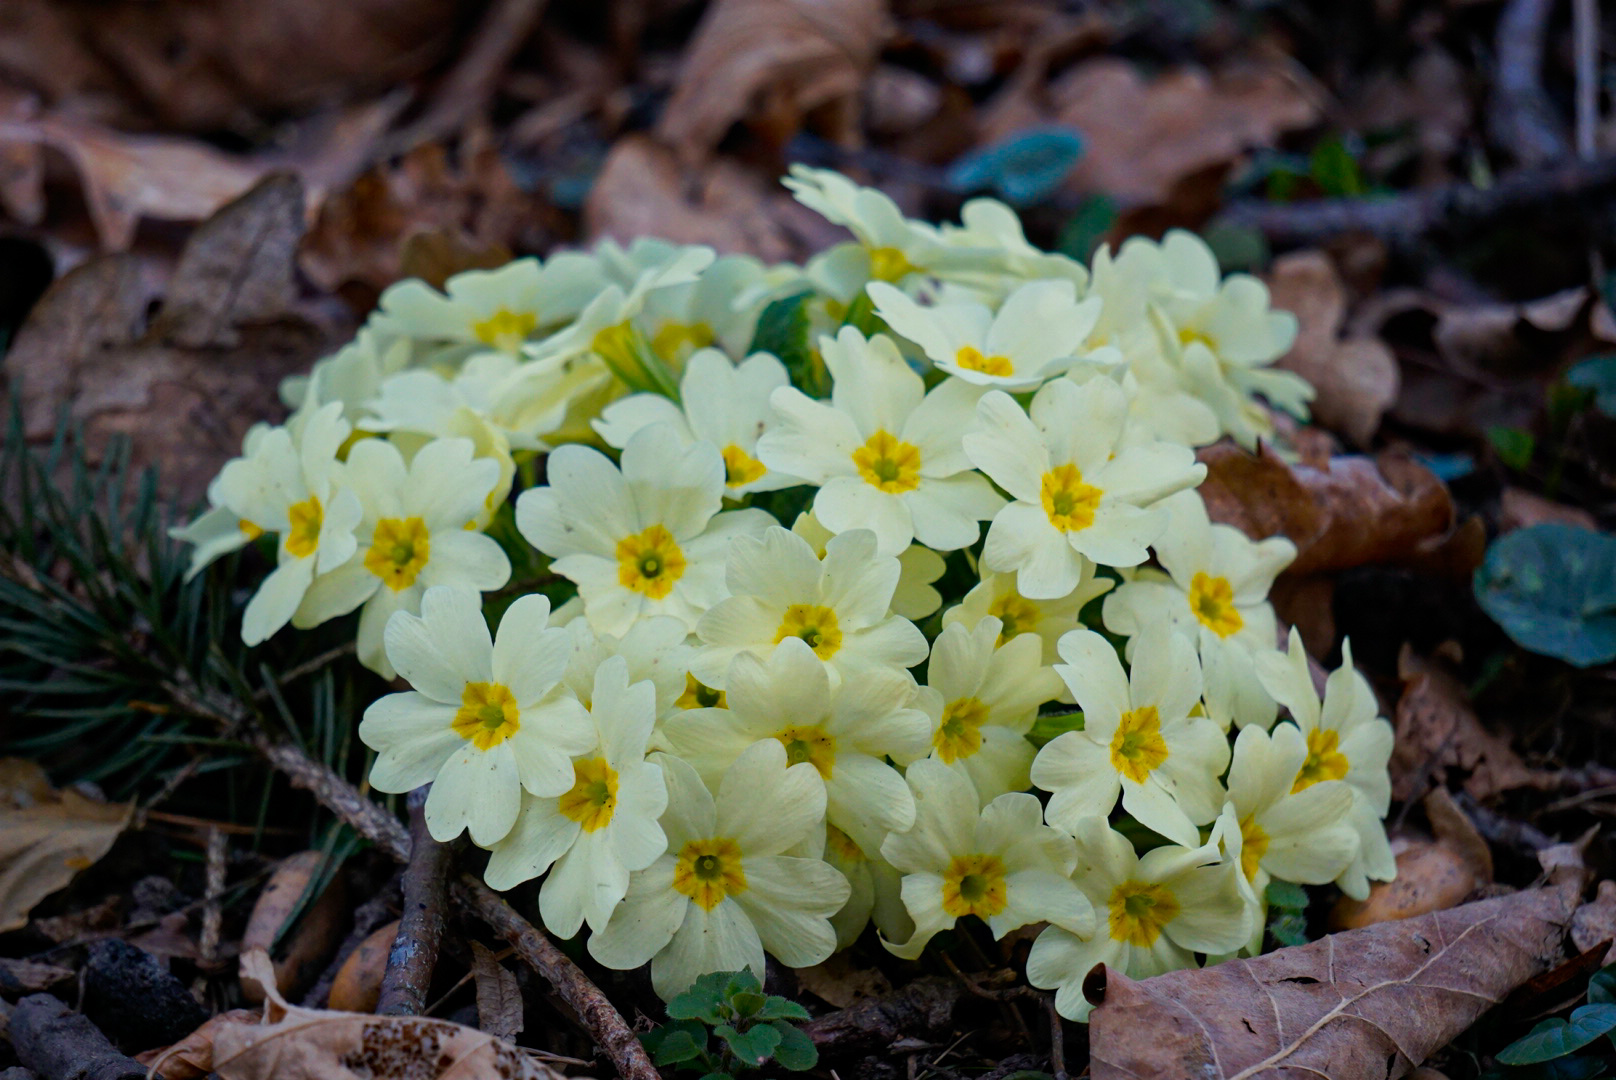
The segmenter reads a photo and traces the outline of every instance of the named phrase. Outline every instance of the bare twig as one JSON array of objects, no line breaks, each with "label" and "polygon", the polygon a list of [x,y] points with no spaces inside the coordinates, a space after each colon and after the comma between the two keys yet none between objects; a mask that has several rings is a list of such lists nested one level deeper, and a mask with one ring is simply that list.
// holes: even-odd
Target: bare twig
[{"label": "bare twig", "polygon": [[1555,0],[1510,0],[1501,14],[1496,27],[1496,69],[1488,125],[1492,138],[1512,155],[1521,166],[1536,167],[1567,157],[1569,151],[1562,122],[1541,82],[1546,24]]},{"label": "bare twig", "polygon": [[1572,0],[1576,86],[1575,109],[1575,144],[1578,157],[1588,161],[1597,154],[1598,99],[1599,90],[1598,63],[1600,25],[1597,0]]},{"label": "bare twig", "polygon": [[207,836],[205,893],[199,949],[202,969],[211,969],[217,963],[222,925],[222,898],[225,890],[228,852],[226,833],[216,827],[209,829]]},{"label": "bare twig", "polygon": [[435,841],[427,829],[423,812],[429,785],[410,793],[408,804],[410,819],[411,855],[402,879],[403,911],[387,963],[375,1012],[379,1015],[420,1015],[425,1003],[444,930],[448,875],[453,861],[453,846]]}]

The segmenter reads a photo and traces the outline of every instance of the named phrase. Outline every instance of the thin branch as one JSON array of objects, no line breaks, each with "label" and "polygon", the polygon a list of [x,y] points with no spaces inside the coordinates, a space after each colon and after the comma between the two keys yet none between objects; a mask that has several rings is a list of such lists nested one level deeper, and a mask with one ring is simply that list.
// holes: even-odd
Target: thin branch
[{"label": "thin branch", "polygon": [[1488,121],[1489,130],[1494,140],[1511,154],[1518,164],[1527,167],[1541,166],[1570,156],[1563,123],[1542,83],[1541,70],[1543,65],[1546,25],[1554,6],[1554,0],[1510,0],[1499,17],[1496,29],[1496,67]]},{"label": "thin branch", "polygon": [[453,846],[433,840],[424,821],[424,807],[429,785],[409,794],[411,854],[402,879],[403,911],[383,977],[376,1014],[401,1016],[422,1015],[444,930],[448,875],[453,862]]}]

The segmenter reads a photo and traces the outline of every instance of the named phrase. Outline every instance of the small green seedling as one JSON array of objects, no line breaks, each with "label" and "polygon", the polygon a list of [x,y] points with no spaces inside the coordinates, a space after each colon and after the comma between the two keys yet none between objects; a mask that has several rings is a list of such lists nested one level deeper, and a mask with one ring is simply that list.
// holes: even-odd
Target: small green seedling
[{"label": "small green seedling", "polygon": [[812,1041],[791,1021],[807,1021],[811,1016],[801,1005],[776,995],[765,995],[756,977],[748,970],[703,974],[692,987],[668,1003],[669,1022],[640,1037],[655,1064],[685,1070],[703,1070],[702,1080],[732,1080],[735,1073],[762,1068],[771,1062],[783,1070],[802,1071],[814,1068],[819,1058]]}]

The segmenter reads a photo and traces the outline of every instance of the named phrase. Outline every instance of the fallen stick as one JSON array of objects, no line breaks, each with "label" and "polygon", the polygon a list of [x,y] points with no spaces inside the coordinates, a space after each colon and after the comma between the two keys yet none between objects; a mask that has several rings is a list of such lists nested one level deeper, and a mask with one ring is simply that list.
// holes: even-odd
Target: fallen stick
[{"label": "fallen stick", "polygon": [[69,1009],[62,1001],[48,994],[34,994],[19,1001],[10,1016],[9,1036],[19,1061],[42,1080],[144,1080],[148,1069],[118,1051],[101,1031],[86,1017]]},{"label": "fallen stick", "polygon": [[390,951],[375,1013],[379,1015],[409,1016],[422,1014],[444,931],[448,876],[453,860],[453,846],[433,840],[423,819],[427,786],[410,793],[408,797],[411,851],[402,880],[403,910],[394,942]]},{"label": "fallen stick", "polygon": [[1497,59],[1487,123],[1490,135],[1523,166],[1537,166],[1568,157],[1571,150],[1565,137],[1564,123],[1543,85],[1541,72],[1545,51],[1546,25],[1555,0],[1509,0],[1497,21],[1495,54]]}]

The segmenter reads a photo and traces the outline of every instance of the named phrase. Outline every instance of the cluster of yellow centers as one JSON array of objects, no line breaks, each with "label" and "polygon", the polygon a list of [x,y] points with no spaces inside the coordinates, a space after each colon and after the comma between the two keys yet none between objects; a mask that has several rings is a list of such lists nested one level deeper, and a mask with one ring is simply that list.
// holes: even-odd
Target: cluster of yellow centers
[{"label": "cluster of yellow centers", "polygon": [[990,854],[971,854],[954,856],[943,876],[942,894],[944,911],[957,918],[972,914],[984,919],[1000,914],[1007,905],[1006,867],[1001,858]]},{"label": "cluster of yellow centers", "polygon": [[688,841],[681,849],[676,860],[673,887],[705,910],[710,911],[728,896],[744,891],[747,883],[741,861],[742,853],[739,844],[730,837]]},{"label": "cluster of yellow centers", "polygon": [[1226,577],[1214,576],[1198,571],[1192,579],[1188,595],[1189,606],[1198,621],[1222,638],[1226,638],[1240,631],[1244,625],[1244,620],[1234,604],[1232,586]]},{"label": "cluster of yellow centers", "polygon": [[666,599],[687,568],[687,560],[671,533],[662,524],[656,524],[617,542],[615,553],[619,562],[619,581],[621,585],[654,600]]},{"label": "cluster of yellow centers", "polygon": [[505,685],[491,682],[468,682],[463,690],[462,701],[451,724],[453,730],[481,750],[485,751],[504,742],[520,729],[519,709],[513,694]]},{"label": "cluster of yellow centers", "polygon": [[867,483],[888,494],[902,494],[916,489],[920,482],[921,455],[918,448],[912,444],[901,440],[885,430],[878,430],[850,455],[861,477]]},{"label": "cluster of yellow centers", "polygon": [[1103,494],[1102,490],[1085,482],[1081,471],[1072,463],[1057,466],[1044,473],[1041,480],[1041,502],[1051,524],[1062,532],[1080,531],[1092,525]]},{"label": "cluster of yellow centers", "polygon": [[809,604],[792,604],[787,607],[774,640],[776,644],[790,637],[799,638],[809,645],[820,660],[829,660],[842,647],[843,637],[836,612],[829,607]]},{"label": "cluster of yellow centers", "polygon": [[298,558],[303,558],[313,554],[317,550],[320,535],[323,525],[323,507],[318,497],[311,495],[308,499],[290,506],[288,512],[290,526],[285,540],[286,552]]},{"label": "cluster of yellow centers", "polygon": [[988,707],[976,697],[966,697],[948,703],[943,710],[941,722],[933,738],[933,745],[942,761],[950,765],[961,759],[973,756],[980,750],[983,740],[981,729],[989,715]]},{"label": "cluster of yellow centers", "polygon": [[575,783],[571,789],[559,797],[558,809],[561,814],[578,823],[584,832],[593,832],[608,825],[612,819],[617,801],[619,782],[617,773],[603,756],[574,761]]},{"label": "cluster of yellow centers", "polygon": [[957,351],[955,363],[959,367],[998,377],[1009,377],[1015,374],[1013,362],[1007,357],[999,354],[987,355],[973,345],[964,345]]},{"label": "cluster of yellow centers", "polygon": [[1347,775],[1350,765],[1348,758],[1339,751],[1340,734],[1334,730],[1318,728],[1308,732],[1306,739],[1308,754],[1298,773],[1291,792],[1299,792],[1321,781],[1342,779]]},{"label": "cluster of yellow centers", "polygon": [[675,704],[680,708],[686,710],[701,708],[728,708],[726,691],[711,688],[702,683],[691,674],[687,673],[684,690],[676,700]]},{"label": "cluster of yellow centers", "polygon": [[428,561],[430,549],[429,531],[419,515],[403,519],[391,518],[378,521],[370,546],[364,558],[364,566],[395,592],[411,586]]},{"label": "cluster of yellow centers", "polygon": [[1119,885],[1113,890],[1108,902],[1108,931],[1112,938],[1140,948],[1148,948],[1154,944],[1165,926],[1178,916],[1181,908],[1173,893],[1162,885],[1148,882],[1128,881]]},{"label": "cluster of yellow centers", "polygon": [[505,308],[501,308],[486,319],[473,323],[471,329],[474,336],[485,345],[510,353],[515,353],[537,327],[537,315],[533,312],[514,312]]},{"label": "cluster of yellow centers", "polygon": [[1120,774],[1137,783],[1145,782],[1153,770],[1167,760],[1170,752],[1161,734],[1159,713],[1155,706],[1146,705],[1123,714],[1110,745],[1110,763]]}]

